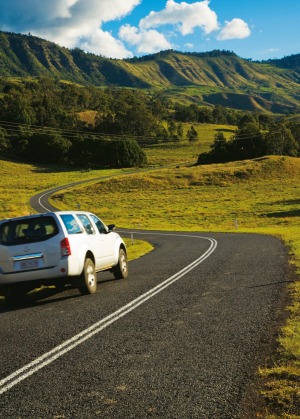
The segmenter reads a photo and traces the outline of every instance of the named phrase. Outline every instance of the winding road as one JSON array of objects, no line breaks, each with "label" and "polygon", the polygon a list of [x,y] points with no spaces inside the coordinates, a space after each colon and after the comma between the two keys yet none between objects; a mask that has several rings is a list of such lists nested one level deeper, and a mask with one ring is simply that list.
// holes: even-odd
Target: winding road
[{"label": "winding road", "polygon": [[[258,366],[265,363],[274,350],[277,334],[287,296],[285,291],[289,276],[287,251],[281,241],[269,236],[246,234],[215,234],[144,231],[134,231],[134,236],[153,243],[155,251],[129,263],[130,272],[128,280],[115,281],[110,273],[100,273],[98,293],[82,297],[76,289],[67,286],[63,291],[46,289],[27,297],[25,304],[15,309],[0,305],[0,378],[0,416],[7,419],[128,418],[145,418],[150,417],[188,419],[254,418],[259,407],[256,392]],[[47,200],[52,190],[31,198],[31,205],[37,212],[52,210]],[[133,231],[120,231],[125,237]]]}]

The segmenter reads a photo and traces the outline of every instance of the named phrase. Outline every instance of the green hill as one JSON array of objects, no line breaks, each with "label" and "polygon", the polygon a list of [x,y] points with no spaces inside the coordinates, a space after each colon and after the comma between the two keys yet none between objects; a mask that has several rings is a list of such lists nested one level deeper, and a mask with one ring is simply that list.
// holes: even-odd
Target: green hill
[{"label": "green hill", "polygon": [[85,85],[106,86],[118,86],[134,88],[144,88],[161,94],[173,101],[202,104],[218,104],[239,109],[255,110],[276,113],[290,113],[299,111],[300,89],[300,54],[284,58],[280,60],[270,60],[266,62],[254,62],[240,58],[232,52],[226,51],[214,51],[206,53],[183,53],[170,50],[143,57],[126,60],[109,59],[85,52],[79,49],[70,50],[39,38],[29,35],[0,32],[0,77],[33,77],[45,75]]}]

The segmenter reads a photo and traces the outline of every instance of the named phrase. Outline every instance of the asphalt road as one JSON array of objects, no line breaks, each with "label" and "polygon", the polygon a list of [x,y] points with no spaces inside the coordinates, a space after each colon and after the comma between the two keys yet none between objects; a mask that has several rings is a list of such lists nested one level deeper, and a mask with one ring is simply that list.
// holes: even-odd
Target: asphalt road
[{"label": "asphalt road", "polygon": [[[12,310],[0,305],[0,417],[17,419],[54,418],[145,418],[149,417],[218,419],[225,418],[254,418],[257,405],[255,391],[257,367],[265,362],[272,353],[286,298],[286,284],[289,280],[287,252],[281,241],[268,236],[245,234],[223,234],[139,232],[135,231],[134,237],[147,240],[155,245],[155,251],[129,263],[130,274],[127,280],[115,281],[109,272],[100,274],[98,291],[95,295],[81,296],[77,290],[70,287],[60,292],[54,289],[45,290],[28,299],[23,305]],[[124,237],[131,232],[120,232]]]}]

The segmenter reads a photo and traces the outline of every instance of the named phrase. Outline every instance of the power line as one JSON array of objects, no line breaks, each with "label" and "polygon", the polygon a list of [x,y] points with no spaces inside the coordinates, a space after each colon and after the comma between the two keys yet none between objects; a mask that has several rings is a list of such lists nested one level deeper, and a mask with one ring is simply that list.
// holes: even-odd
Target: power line
[{"label": "power line", "polygon": [[[79,136],[85,137],[96,138],[107,140],[117,139],[122,140],[130,139],[134,139],[140,143],[144,143],[147,144],[147,142],[152,143],[157,141],[169,143],[170,142],[177,142],[179,141],[178,137],[170,137],[168,138],[156,136],[150,136],[131,134],[112,134],[93,132],[82,131],[59,128],[60,127],[54,127],[31,125],[17,123],[4,121],[0,121],[0,126],[8,130],[16,135],[20,133],[19,130],[20,128],[25,130],[30,133],[38,133],[36,132],[44,133],[48,132],[57,133],[61,135],[66,138],[73,139]],[[211,144],[210,140],[205,142],[201,141],[201,144]]]},{"label": "power line", "polygon": [[[32,134],[39,132],[42,133],[48,133],[50,132],[59,134],[66,138],[71,140],[77,137],[81,136],[85,138],[96,138],[109,141],[110,140],[122,140],[135,139],[138,143],[143,145],[152,144],[155,142],[166,143],[175,142],[180,142],[179,137],[169,137],[169,138],[147,135],[125,134],[90,132],[78,130],[73,130],[55,127],[32,125],[6,121],[0,121],[0,126],[7,130],[9,130],[11,135],[16,135],[20,134],[19,129],[23,129]],[[250,134],[239,134],[238,131],[232,133],[232,137],[229,139],[238,139],[249,140],[257,138],[264,134],[260,133]],[[201,140],[201,144],[212,144],[213,141],[205,141]],[[280,132],[275,132],[275,134],[280,134]]]}]

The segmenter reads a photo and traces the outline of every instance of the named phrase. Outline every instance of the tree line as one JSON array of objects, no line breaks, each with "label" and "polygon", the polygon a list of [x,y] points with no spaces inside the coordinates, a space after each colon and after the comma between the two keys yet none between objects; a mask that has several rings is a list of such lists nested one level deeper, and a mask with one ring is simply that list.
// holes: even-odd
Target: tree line
[{"label": "tree line", "polygon": [[259,119],[250,114],[244,116],[240,121],[235,135],[228,141],[222,132],[216,134],[210,151],[199,155],[198,160],[198,164],[222,163],[232,161],[257,158],[266,155],[282,155],[296,157],[300,157],[300,123],[294,122],[269,122],[268,130],[262,131],[259,123]]},{"label": "tree line", "polygon": [[[277,127],[273,116],[240,111],[220,106],[201,106],[194,104],[185,105],[168,101],[161,92],[153,94],[139,89],[85,87],[43,76],[35,79],[14,79],[0,78],[0,119],[2,128],[0,132],[0,148],[24,159],[50,163],[65,163],[84,166],[127,167],[146,165],[146,156],[142,147],[155,143],[171,141],[178,142],[183,140],[198,141],[198,134],[194,126],[204,123],[231,125],[238,126],[237,134],[227,142],[221,132],[217,135],[209,153],[199,156],[199,163],[222,161],[256,157],[262,153],[277,154],[299,155],[299,124],[285,123]],[[87,113],[93,113],[92,121],[81,116]],[[183,124],[190,124],[184,135]]]}]

